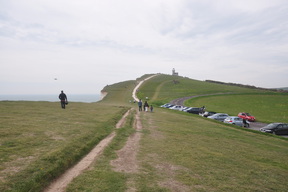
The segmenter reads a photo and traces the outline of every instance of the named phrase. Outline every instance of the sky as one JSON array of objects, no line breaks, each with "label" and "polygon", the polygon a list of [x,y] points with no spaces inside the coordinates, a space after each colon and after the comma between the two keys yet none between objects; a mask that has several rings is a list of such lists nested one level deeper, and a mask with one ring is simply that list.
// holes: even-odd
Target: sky
[{"label": "sky", "polygon": [[244,84],[267,88],[288,87],[288,0],[144,0],[40,0],[0,0],[0,94],[59,94],[62,89],[68,94],[99,94],[104,86],[128,80],[133,80],[145,74],[153,74],[157,73],[172,74],[173,67],[182,76],[198,80],[211,80]]}]

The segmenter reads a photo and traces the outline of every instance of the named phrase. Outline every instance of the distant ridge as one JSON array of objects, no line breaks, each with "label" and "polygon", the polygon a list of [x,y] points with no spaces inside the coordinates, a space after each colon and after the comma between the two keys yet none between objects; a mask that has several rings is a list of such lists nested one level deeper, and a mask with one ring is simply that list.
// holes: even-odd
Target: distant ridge
[{"label": "distant ridge", "polygon": [[285,88],[278,88],[276,89],[284,90],[288,90],[288,87],[283,87]]},{"label": "distant ridge", "polygon": [[255,89],[267,90],[271,91],[282,92],[288,92],[288,87],[284,88],[273,88],[273,89],[257,87],[252,85],[246,85],[235,83],[228,83],[219,81],[209,80],[204,80],[207,82],[221,84],[230,85],[235,86],[248,88]]}]

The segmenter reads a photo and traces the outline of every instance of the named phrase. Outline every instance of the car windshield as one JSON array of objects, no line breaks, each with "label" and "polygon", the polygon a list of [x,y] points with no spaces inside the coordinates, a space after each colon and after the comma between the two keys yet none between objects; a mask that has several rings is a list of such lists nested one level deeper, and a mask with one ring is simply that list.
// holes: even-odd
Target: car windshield
[{"label": "car windshield", "polygon": [[251,114],[247,113],[245,114],[248,116],[253,116]]},{"label": "car windshield", "polygon": [[279,124],[274,123],[270,123],[272,124],[268,124],[266,127],[268,128],[272,128],[278,125]]}]

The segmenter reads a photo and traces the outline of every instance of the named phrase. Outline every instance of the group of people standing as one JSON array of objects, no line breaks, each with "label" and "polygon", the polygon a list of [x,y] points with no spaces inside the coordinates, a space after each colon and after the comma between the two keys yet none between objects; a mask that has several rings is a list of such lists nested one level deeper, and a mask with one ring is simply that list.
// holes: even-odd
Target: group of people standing
[{"label": "group of people standing", "polygon": [[138,103],[139,111],[142,111],[142,107],[143,109],[146,113],[149,109],[150,107],[150,111],[153,112],[153,108],[152,104],[149,108],[149,105],[147,101],[143,102],[145,103],[143,104],[141,99],[139,99]]}]

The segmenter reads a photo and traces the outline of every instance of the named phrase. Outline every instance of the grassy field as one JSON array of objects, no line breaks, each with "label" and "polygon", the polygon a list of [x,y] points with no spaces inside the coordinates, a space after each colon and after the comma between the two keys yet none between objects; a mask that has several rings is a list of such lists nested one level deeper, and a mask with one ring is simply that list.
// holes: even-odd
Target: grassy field
[{"label": "grassy field", "polygon": [[54,178],[81,158],[85,154],[96,144],[113,130],[116,122],[128,108],[116,106],[107,108],[107,106],[99,104],[75,103],[72,102],[68,105],[66,110],[61,109],[59,103],[47,102],[0,102],[1,111],[0,112],[0,134],[1,138],[0,149],[0,191],[5,191],[9,189],[13,191],[29,191],[30,187],[34,191],[41,189],[46,182]]},{"label": "grassy field", "polygon": [[174,111],[173,112],[163,109],[158,109],[153,113],[142,113],[141,115],[144,128],[142,132],[141,149],[139,152],[138,159],[141,169],[136,173],[125,173],[113,171],[109,162],[116,158],[115,151],[121,148],[125,139],[131,131],[131,123],[122,129],[118,139],[105,152],[101,159],[96,162],[92,169],[87,171],[76,179],[69,187],[67,191],[126,191],[132,183],[135,191],[147,192],[154,191],[233,191],[285,191],[287,188],[286,181],[286,177],[288,173],[288,162],[286,161],[288,152],[288,141],[272,135],[269,137],[265,134],[259,134],[255,132],[248,132],[244,129],[239,129],[210,121],[204,119],[196,116]]},{"label": "grassy field", "polygon": [[196,95],[211,94],[224,93],[225,95],[204,96],[195,98],[188,100],[184,103],[185,106],[198,107],[205,106],[207,110],[226,113],[230,115],[236,115],[240,112],[248,112],[255,116],[258,121],[270,123],[271,122],[288,122],[288,93],[279,93],[265,90],[245,88],[241,87],[204,82],[176,76],[166,75],[160,75],[143,84],[137,96],[143,98],[147,97],[152,98],[150,102],[156,106],[159,106],[172,100],[178,98]]},{"label": "grassy field", "polygon": [[126,181],[128,180],[128,176],[124,174],[117,172],[113,171],[111,166],[109,162],[117,157],[115,152],[123,147],[128,136],[134,133],[136,129],[133,129],[134,117],[135,110],[134,112],[130,114],[127,118],[126,123],[121,129],[116,129],[117,135],[116,137],[110,145],[104,152],[100,159],[98,159],[94,166],[75,179],[72,183],[68,186],[67,191],[95,191],[93,192],[100,191],[125,191],[126,187]]},{"label": "grassy field", "polygon": [[[128,137],[136,131],[132,127],[134,119],[134,113],[129,115],[128,120],[123,128],[116,130],[114,125],[129,108],[137,108],[136,104],[130,103],[132,91],[136,82],[148,76],[148,74],[134,81],[122,82],[107,86],[103,90],[109,93],[101,102],[93,103],[69,103],[66,110],[61,109],[59,102],[0,102],[0,191],[41,191],[50,182],[66,169],[75,163],[103,138],[115,130],[116,136],[111,144],[107,147],[99,160],[88,170],[74,180],[69,186],[67,191],[124,191],[132,186],[135,191],[253,191],[287,191],[286,179],[288,174],[288,140],[281,137],[235,127],[208,120],[195,115],[155,107],[155,113],[141,113],[141,121],[143,125],[142,136],[137,158],[140,166],[139,173],[125,173],[113,171],[109,161],[117,158],[116,151],[123,147]],[[167,102],[178,97],[212,93],[231,93],[242,94],[263,95],[263,105],[267,105],[267,101],[286,101],[287,95],[268,95],[266,91],[213,84],[184,78],[165,75],[159,75],[144,83],[140,88],[139,97],[149,97],[149,103],[155,105]],[[191,100],[192,104],[208,103],[213,97],[204,97],[197,100]],[[234,113],[234,106],[227,105],[223,110]],[[213,107],[212,102],[206,106],[210,108],[220,106],[221,102]],[[281,105],[274,103],[274,108],[283,109]],[[178,83],[174,83],[174,78]]]},{"label": "grassy field", "polygon": [[135,85],[135,81],[126,81],[107,86],[103,90],[109,92],[107,96],[99,103],[84,103],[70,102],[65,110],[61,109],[59,102],[4,101],[0,102],[0,191],[40,191],[48,184],[65,170],[75,163],[86,154],[100,141],[114,130],[115,125],[122,116],[130,107],[131,92]]},{"label": "grassy field", "polygon": [[[138,159],[143,159],[142,163],[143,167],[143,173],[139,181],[140,191],[153,191],[154,188],[161,187],[163,191],[173,191],[174,187],[185,189],[182,191],[284,191],[288,189],[285,180],[288,173],[288,164],[286,160],[288,155],[287,142],[279,139],[244,131],[246,130],[233,128],[205,120],[199,117],[180,113],[167,113],[167,110],[160,110],[153,114],[144,114],[145,127],[148,131],[144,136],[142,150]],[[149,175],[145,174],[148,171]]]}]

